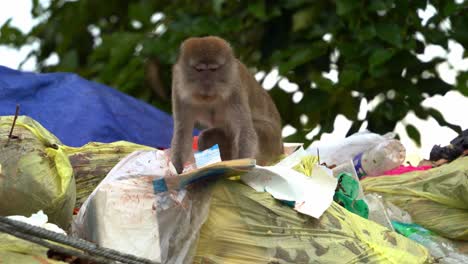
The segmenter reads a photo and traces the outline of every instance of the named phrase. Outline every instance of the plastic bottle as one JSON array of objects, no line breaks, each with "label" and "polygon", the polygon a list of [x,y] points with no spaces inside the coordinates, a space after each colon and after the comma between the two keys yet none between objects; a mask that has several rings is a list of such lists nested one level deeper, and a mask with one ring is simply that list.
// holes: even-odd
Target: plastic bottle
[{"label": "plastic bottle", "polygon": [[381,175],[385,172],[396,168],[400,166],[404,161],[406,156],[406,151],[404,147],[399,140],[386,140],[367,150],[359,154],[354,157],[353,161],[357,174],[360,179],[365,176],[376,176]]}]

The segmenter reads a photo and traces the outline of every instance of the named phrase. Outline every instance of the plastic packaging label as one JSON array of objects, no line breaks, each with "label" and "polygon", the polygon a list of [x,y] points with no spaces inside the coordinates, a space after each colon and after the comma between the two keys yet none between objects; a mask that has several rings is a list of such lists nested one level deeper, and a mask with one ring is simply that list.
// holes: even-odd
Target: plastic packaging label
[{"label": "plastic packaging label", "polygon": [[200,152],[194,153],[196,166],[198,168],[209,165],[214,163],[221,162],[221,158],[218,143],[210,148]]},{"label": "plastic packaging label", "polygon": [[365,176],[366,176],[366,172],[364,170],[362,166],[362,157],[364,153],[360,153],[354,157],[353,161],[358,178],[360,179]]}]

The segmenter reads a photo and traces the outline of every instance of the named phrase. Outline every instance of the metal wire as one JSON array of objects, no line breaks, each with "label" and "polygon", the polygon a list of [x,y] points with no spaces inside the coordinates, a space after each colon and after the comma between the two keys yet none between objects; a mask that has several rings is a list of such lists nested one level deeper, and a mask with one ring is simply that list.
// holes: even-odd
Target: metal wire
[{"label": "metal wire", "polygon": [[[91,260],[100,263],[115,263],[115,261],[131,264],[158,264],[160,263],[146,259],[137,257],[133,255],[127,254],[114,250],[100,247],[92,243],[82,239],[71,237],[22,222],[0,216],[0,231],[7,233],[16,237],[30,241],[65,254],[71,255]],[[82,251],[73,250],[44,240],[45,239],[56,242]]]}]

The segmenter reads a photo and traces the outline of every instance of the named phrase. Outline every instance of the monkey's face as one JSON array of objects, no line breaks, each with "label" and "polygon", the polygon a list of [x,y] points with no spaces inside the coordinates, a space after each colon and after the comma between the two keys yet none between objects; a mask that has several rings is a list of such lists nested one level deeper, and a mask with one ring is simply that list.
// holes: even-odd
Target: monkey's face
[{"label": "monkey's face", "polygon": [[235,59],[231,49],[227,43],[223,40],[215,37],[206,37],[204,38],[193,38],[189,39],[183,43],[181,51],[181,68],[185,81],[186,86],[190,95],[195,102],[204,103],[209,103],[217,101],[220,99],[227,98],[231,92],[232,86],[232,80],[235,73],[236,75]]}]

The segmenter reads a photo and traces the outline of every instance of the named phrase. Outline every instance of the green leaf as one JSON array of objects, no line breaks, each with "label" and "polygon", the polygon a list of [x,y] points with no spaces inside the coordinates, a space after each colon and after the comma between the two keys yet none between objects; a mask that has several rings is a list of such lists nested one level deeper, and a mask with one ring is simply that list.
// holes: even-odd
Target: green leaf
[{"label": "green leaf", "polygon": [[279,66],[279,72],[283,75],[297,67],[312,60],[313,59],[319,57],[327,52],[327,43],[321,41],[317,41],[319,42],[312,43],[308,48],[304,48],[296,50],[295,52],[288,61],[284,63]]},{"label": "green leaf", "polygon": [[442,12],[444,16],[448,17],[452,15],[453,13],[457,11],[458,7],[458,5],[454,2],[456,1],[450,0],[446,0],[443,8],[443,12]]},{"label": "green leaf", "polygon": [[23,34],[18,28],[11,26],[10,25],[12,19],[10,18],[4,23],[0,29],[0,44],[13,45],[11,46],[19,47],[25,44],[26,42],[26,38]]},{"label": "green leaf", "polygon": [[[265,1],[263,0],[257,0],[253,3],[249,3],[248,6],[248,11],[254,15],[256,17],[260,19],[266,19],[266,14]],[[251,0],[250,2],[252,2]]]},{"label": "green leaf", "polygon": [[444,94],[454,88],[452,85],[448,84],[440,79],[438,78],[431,78],[427,79],[421,79],[419,80],[417,86],[422,90],[420,91],[425,92],[432,96],[433,95],[440,94]]},{"label": "green leaf", "polygon": [[418,130],[414,125],[409,124],[407,125],[406,126],[406,131],[409,137],[416,143],[417,147],[421,147],[421,136]]},{"label": "green leaf", "polygon": [[392,1],[378,0],[373,0],[369,2],[368,10],[373,11],[379,11],[386,10],[390,8],[391,8]]},{"label": "green leaf", "polygon": [[336,0],[336,2],[337,14],[341,16],[349,13],[353,11],[359,7],[359,5],[360,1],[350,0]]},{"label": "green leaf", "polygon": [[392,58],[395,53],[393,50],[389,49],[379,49],[375,51],[374,51],[370,57],[369,60],[369,65],[371,68],[375,68],[375,67],[383,64],[389,60],[391,58]]},{"label": "green leaf", "polygon": [[338,44],[338,48],[342,56],[350,60],[360,57],[360,56],[362,52],[361,46],[356,43],[346,42],[342,42]]},{"label": "green leaf", "polygon": [[224,0],[212,0],[213,10],[214,8],[215,13],[219,15],[221,12],[221,8],[223,4],[226,1]]},{"label": "green leaf", "polygon": [[31,13],[34,18],[38,17],[40,14],[44,12],[44,9],[41,4],[39,0],[32,0],[32,4]]},{"label": "green leaf", "polygon": [[376,31],[374,26],[372,25],[368,25],[363,28],[358,32],[358,36],[359,40],[364,41],[374,38],[376,35]]},{"label": "green leaf", "polygon": [[350,96],[350,94],[342,93],[338,95],[341,99],[339,100],[338,107],[340,113],[350,120],[356,120],[358,115],[360,100],[360,99]]},{"label": "green leaf", "polygon": [[293,15],[293,30],[294,32],[299,31],[306,28],[310,28],[311,24],[315,16],[315,7],[305,9],[301,9]]},{"label": "green leaf", "polygon": [[463,95],[468,96],[468,72],[462,72],[464,73],[460,73],[457,78],[457,87],[458,91],[460,91]]},{"label": "green leaf", "polygon": [[76,50],[69,50],[64,56],[64,57],[60,59],[60,63],[59,64],[61,68],[65,71],[69,71],[70,72],[75,71],[78,66],[78,54]]},{"label": "green leaf", "polygon": [[402,1],[408,1],[413,8],[416,9],[425,9],[427,5],[428,0],[414,0],[410,1],[406,0],[399,0]]},{"label": "green leaf", "polygon": [[133,3],[129,5],[128,13],[130,19],[139,21],[140,22],[144,25],[149,23],[150,18],[153,14],[154,12],[155,11],[150,8],[143,2],[138,2],[140,3]]},{"label": "green leaf", "polygon": [[346,65],[345,67],[339,74],[339,81],[341,85],[346,86],[356,83],[359,81],[363,72],[359,65],[356,64]]},{"label": "green leaf", "polygon": [[380,23],[376,25],[377,36],[384,41],[397,47],[401,47],[402,45],[402,39],[400,29],[397,24],[391,23]]}]

